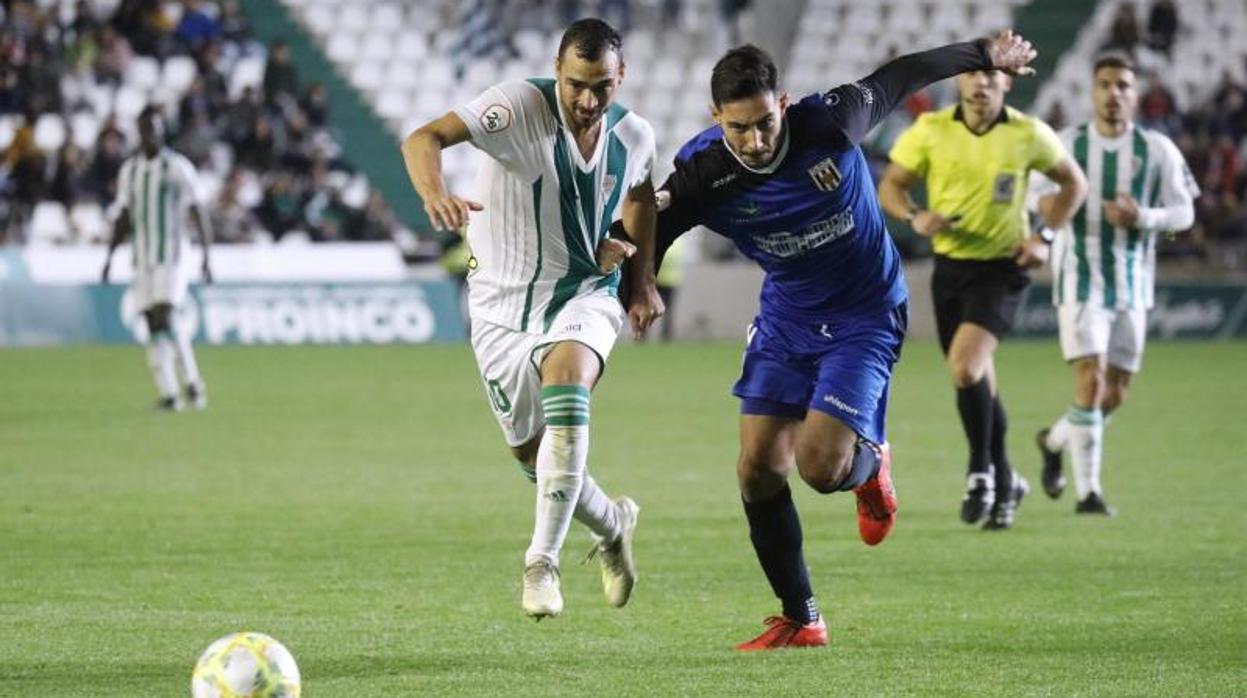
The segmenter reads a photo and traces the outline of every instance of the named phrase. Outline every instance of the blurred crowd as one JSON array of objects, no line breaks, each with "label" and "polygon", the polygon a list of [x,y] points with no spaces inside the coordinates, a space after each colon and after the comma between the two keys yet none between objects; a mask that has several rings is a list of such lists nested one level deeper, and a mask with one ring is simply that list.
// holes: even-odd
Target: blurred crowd
[{"label": "blurred crowd", "polygon": [[[247,242],[301,234],[314,241],[390,239],[399,225],[389,208],[342,156],[325,85],[301,78],[286,43],[265,46],[256,41],[237,0],[78,0],[71,13],[25,0],[4,0],[0,15],[0,119],[8,119],[13,129],[7,148],[0,146],[0,242],[23,242],[33,209],[41,202],[56,202],[69,211],[81,206],[106,208],[114,196],[116,173],[137,144],[132,108],[126,118],[121,103],[136,61],[193,61],[192,76],[180,94],[148,89],[146,98],[163,106],[170,128],[170,144],[195,162],[200,174],[200,194],[212,216],[216,237],[223,242]],[[87,144],[63,127],[60,139],[39,138],[40,119],[78,125],[83,119],[93,122],[98,135]],[[244,61],[264,65],[254,81],[231,79]],[[101,108],[100,92],[114,96]]]},{"label": "blurred crowd", "polygon": [[1172,256],[1207,258],[1223,252],[1231,255],[1241,267],[1247,260],[1242,258],[1247,247],[1247,133],[1247,86],[1228,72],[1210,78],[1216,85],[1209,98],[1184,110],[1180,110],[1171,85],[1166,84],[1166,71],[1182,26],[1179,4],[1171,0],[1153,0],[1147,10],[1146,26],[1140,27],[1134,2],[1125,2],[1118,6],[1103,49],[1130,53],[1143,70],[1138,120],[1141,125],[1164,132],[1178,144],[1202,190],[1202,195],[1196,202],[1197,224],[1191,233],[1166,240],[1157,251]]},{"label": "blurred crowd", "polygon": [[[1139,105],[1135,120],[1139,125],[1165,133],[1178,145],[1203,193],[1196,201],[1196,222],[1192,230],[1159,239],[1156,252],[1163,258],[1200,260],[1235,269],[1247,269],[1247,86],[1227,73],[1217,77],[1216,87],[1204,101],[1181,110],[1172,85],[1168,84],[1166,70],[1181,28],[1179,5],[1170,0],[1154,0],[1148,8],[1146,28],[1139,28],[1135,4],[1128,2],[1120,4],[1099,50],[1128,53],[1138,64]],[[886,120],[867,145],[877,177],[881,174],[892,140],[922,112],[952,104],[957,98],[955,89],[948,81],[919,92]],[[901,252],[909,258],[929,254],[929,242],[902,229],[897,237]],[[1071,125],[1060,102],[1041,117],[1056,130]]]}]

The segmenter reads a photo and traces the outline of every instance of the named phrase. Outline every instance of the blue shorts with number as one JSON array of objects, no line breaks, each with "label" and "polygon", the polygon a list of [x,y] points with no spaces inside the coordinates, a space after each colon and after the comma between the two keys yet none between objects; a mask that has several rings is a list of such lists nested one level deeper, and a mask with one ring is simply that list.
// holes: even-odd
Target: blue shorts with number
[{"label": "blue shorts with number", "polygon": [[741,376],[733,388],[733,394],[741,399],[741,413],[783,417],[803,418],[808,409],[816,409],[832,416],[850,427],[862,438],[875,443],[886,441],[885,419],[891,371],[899,356],[907,325],[907,304],[901,304],[890,311],[873,317],[847,318],[825,322],[798,321],[759,314],[750,327]]}]

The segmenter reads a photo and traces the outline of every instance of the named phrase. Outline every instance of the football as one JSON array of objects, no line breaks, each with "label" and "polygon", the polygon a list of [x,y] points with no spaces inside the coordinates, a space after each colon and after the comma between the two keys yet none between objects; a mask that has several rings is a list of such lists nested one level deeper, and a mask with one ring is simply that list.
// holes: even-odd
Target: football
[{"label": "football", "polygon": [[301,690],[300,674],[292,654],[280,643],[268,635],[252,632],[233,633],[214,642],[201,655],[195,667],[192,678],[192,698],[299,698]]}]

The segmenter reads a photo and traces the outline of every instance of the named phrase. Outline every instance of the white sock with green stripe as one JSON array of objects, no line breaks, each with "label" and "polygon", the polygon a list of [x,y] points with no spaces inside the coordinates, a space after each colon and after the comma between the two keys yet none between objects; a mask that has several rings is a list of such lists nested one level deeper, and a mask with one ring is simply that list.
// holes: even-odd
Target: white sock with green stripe
[{"label": "white sock with green stripe", "polygon": [[1087,409],[1071,406],[1067,412],[1066,418],[1069,424],[1069,449],[1077,494],[1079,501],[1085,498],[1091,493],[1101,493],[1100,474],[1103,443],[1103,415],[1099,409]]},{"label": "white sock with green stripe", "polygon": [[153,335],[146,346],[146,352],[149,368],[158,391],[162,398],[175,398],[179,394],[174,361],[175,350],[173,341],[167,333],[160,332]]},{"label": "white sock with green stripe", "polygon": [[580,496],[574,514],[576,520],[588,527],[596,540],[611,542],[618,538],[621,532],[618,516],[618,510],[613,502],[586,471],[584,475]]},{"label": "white sock with green stripe", "polygon": [[[601,540],[614,541],[620,533],[618,513],[614,503],[604,492],[586,470],[582,483],[581,492],[574,513],[574,518],[590,529],[595,537]],[[537,480],[536,470],[521,462],[516,463],[523,477],[535,484]]]},{"label": "white sock with green stripe", "polygon": [[555,385],[542,387],[542,405],[547,427],[539,448],[536,465],[537,489],[534,533],[525,557],[526,565],[543,559],[557,566],[561,549],[580,497],[585,475],[589,441],[589,389],[578,385]]},{"label": "white sock with green stripe", "polygon": [[1057,452],[1064,451],[1069,442],[1069,432],[1070,422],[1064,412],[1049,429],[1046,439],[1046,447],[1051,451]]}]

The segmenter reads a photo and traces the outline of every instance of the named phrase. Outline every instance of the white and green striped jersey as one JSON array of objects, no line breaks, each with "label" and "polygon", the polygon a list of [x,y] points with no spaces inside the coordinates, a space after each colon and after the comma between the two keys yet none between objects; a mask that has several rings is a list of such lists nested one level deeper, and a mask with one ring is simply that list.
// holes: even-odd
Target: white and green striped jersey
[{"label": "white and green striped jersey", "polygon": [[179,263],[186,225],[186,212],[190,205],[196,203],[196,170],[187,158],[169,148],[163,148],[155,157],[148,158],[141,151],[125,161],[119,171],[116,198],[109,210],[110,219],[115,220],[125,211],[129,212],[131,221],[133,261],[135,270],[147,270]]},{"label": "white and green striped jersey", "polygon": [[[1150,308],[1154,302],[1155,240],[1157,234],[1185,230],[1194,223],[1193,199],[1201,192],[1179,150],[1170,139],[1161,133],[1131,125],[1122,135],[1110,139],[1099,134],[1093,123],[1062,130],[1060,137],[1086,175],[1089,185],[1088,197],[1069,225],[1059,232],[1052,251],[1055,305],[1088,303],[1116,309]],[[1131,229],[1112,225],[1104,217],[1104,205],[1115,200],[1120,193],[1128,194],[1140,205],[1139,223]]]},{"label": "white and green striped jersey", "polygon": [[569,130],[552,79],[532,79],[498,84],[455,112],[469,128],[472,143],[485,154],[477,174],[478,197],[485,210],[472,213],[467,236],[473,257],[469,265],[469,305],[471,317],[524,332],[544,333],[559,311],[573,297],[599,289],[616,290],[620,273],[602,276],[595,261],[597,245],[607,236],[611,223],[619,218],[625,192],[648,181],[655,162],[654,134],[648,122],[616,103],[602,116],[596,151],[585,161]]}]

